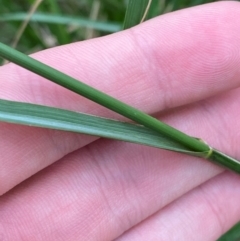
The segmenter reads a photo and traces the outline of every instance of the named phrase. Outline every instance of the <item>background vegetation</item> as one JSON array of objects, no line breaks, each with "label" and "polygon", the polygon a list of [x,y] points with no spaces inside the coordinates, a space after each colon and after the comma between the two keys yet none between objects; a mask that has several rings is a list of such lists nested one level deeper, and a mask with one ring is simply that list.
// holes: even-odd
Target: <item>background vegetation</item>
[{"label": "background vegetation", "polygon": [[[53,0],[43,0],[37,9],[36,13],[26,28],[16,48],[25,53],[30,53],[58,45],[79,41],[94,37],[101,36],[120,30],[122,26],[126,9],[127,0]],[[11,45],[16,37],[16,34],[22,22],[25,18],[35,0],[20,0],[16,1],[0,0],[0,31],[1,29],[0,41],[7,44]],[[169,1],[161,0],[153,0],[152,6],[147,17],[150,18],[168,12],[187,7],[210,2],[206,0],[173,0]]]},{"label": "background vegetation", "polygon": [[[106,35],[121,30],[126,10],[128,0],[42,0],[35,13],[31,19],[16,45],[16,49],[28,54],[44,49],[60,45]],[[20,27],[22,23],[28,15],[29,11],[36,1],[34,0],[20,0],[16,1],[0,0],[0,42],[10,45],[13,45]],[[153,0],[152,5],[148,14],[147,18],[151,18],[165,13],[188,7],[215,1],[199,0]],[[229,241],[240,240],[240,224],[238,224],[228,233],[219,240]],[[0,58],[0,66],[3,62]]]}]

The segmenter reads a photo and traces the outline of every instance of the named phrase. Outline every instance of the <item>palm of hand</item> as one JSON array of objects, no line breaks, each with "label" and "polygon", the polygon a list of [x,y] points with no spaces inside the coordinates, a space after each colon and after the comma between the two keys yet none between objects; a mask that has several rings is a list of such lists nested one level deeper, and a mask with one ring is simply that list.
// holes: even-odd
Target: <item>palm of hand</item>
[{"label": "palm of hand", "polygon": [[[238,202],[240,194],[239,178],[206,161],[148,147],[62,132],[32,128],[1,123],[0,133],[1,139],[0,145],[2,168],[0,174],[2,182],[0,189],[1,193],[5,193],[0,200],[0,237],[12,240],[67,240],[121,240],[189,240],[194,237],[198,240],[214,240],[238,220],[240,209]],[[35,57],[78,78],[119,98],[194,136],[202,137],[217,148],[239,157],[238,145],[240,136],[233,130],[239,130],[240,125],[238,121],[240,96],[239,81],[239,67],[240,62],[238,29],[240,23],[233,18],[240,10],[239,3],[219,3],[166,15],[148,22],[131,30],[104,38],[57,48],[37,54]],[[1,88],[1,98],[28,101],[113,117],[112,113],[30,73],[11,64],[0,68],[0,76],[6,83]],[[68,63],[62,61],[61,56],[68,56]],[[169,112],[162,110],[177,107]],[[195,21],[187,21],[193,17]],[[75,53],[81,53],[79,58]],[[108,62],[108,56],[113,60]]]}]

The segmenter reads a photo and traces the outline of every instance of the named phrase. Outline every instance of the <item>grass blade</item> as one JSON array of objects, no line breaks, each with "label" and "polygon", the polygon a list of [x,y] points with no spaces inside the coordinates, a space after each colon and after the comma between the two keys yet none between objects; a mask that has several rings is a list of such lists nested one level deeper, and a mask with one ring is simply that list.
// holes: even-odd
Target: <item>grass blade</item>
[{"label": "grass blade", "polygon": [[139,24],[140,23],[144,20],[146,16],[151,3],[151,0],[129,0],[125,17],[123,29],[127,29]]},{"label": "grass blade", "polygon": [[240,222],[239,222],[219,239],[216,241],[239,241],[240,239]]},{"label": "grass blade", "polygon": [[[30,22],[35,22],[58,24],[66,25],[68,24],[80,26],[84,27],[88,27],[94,29],[107,32],[116,32],[121,30],[121,25],[117,23],[112,23],[96,21],[90,21],[92,20],[77,17],[67,16],[56,15],[44,13],[36,13],[31,17]],[[0,17],[0,22],[13,21],[21,21],[26,19],[28,14],[24,13],[14,13],[12,14],[2,14]]]},{"label": "grass blade", "polygon": [[240,173],[240,162],[212,148],[204,142],[195,138],[191,137],[148,115],[147,114],[120,101],[77,80],[32,58],[21,53],[2,43],[0,43],[0,56],[23,67],[52,81],[70,90],[87,98],[136,122],[142,125],[171,140],[183,146],[191,152],[198,152],[206,153],[205,158],[236,172]]},{"label": "grass blade", "polygon": [[166,124],[161,122],[154,118],[118,100],[83,83],[77,80],[30,57],[1,43],[0,44],[0,55],[8,60],[17,64],[58,84],[97,103],[126,117],[138,123],[156,131],[180,143],[191,150],[189,151],[204,152],[209,150],[209,146],[204,143],[197,140],[171,127]]},{"label": "grass blade", "polygon": [[113,139],[135,143],[183,153],[200,156],[204,156],[205,153],[199,153],[191,152],[182,145],[156,133],[153,131],[143,126],[99,117],[70,111],[51,107],[5,100],[0,100],[0,121],[11,123],[48,128],[53,129],[73,132],[91,135]]}]

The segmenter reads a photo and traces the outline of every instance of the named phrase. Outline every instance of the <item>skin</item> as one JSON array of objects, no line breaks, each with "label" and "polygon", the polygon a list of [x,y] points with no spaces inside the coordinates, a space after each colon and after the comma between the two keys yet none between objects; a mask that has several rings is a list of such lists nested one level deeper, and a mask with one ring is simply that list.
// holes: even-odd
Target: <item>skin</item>
[{"label": "skin", "polygon": [[[0,194],[0,240],[115,240],[119,241],[132,240],[199,240],[214,241],[239,220],[240,212],[240,177],[205,160],[143,146],[64,132],[0,123]],[[34,54],[33,57],[148,113],[189,134],[203,139],[216,148],[240,160],[239,144],[240,140],[239,104],[240,100],[240,4],[236,2],[221,2],[170,13],[146,22],[132,29],[105,37],[54,48]],[[8,64],[0,68],[0,98],[16,100],[58,107],[121,119],[121,117],[38,76],[12,64]]]}]

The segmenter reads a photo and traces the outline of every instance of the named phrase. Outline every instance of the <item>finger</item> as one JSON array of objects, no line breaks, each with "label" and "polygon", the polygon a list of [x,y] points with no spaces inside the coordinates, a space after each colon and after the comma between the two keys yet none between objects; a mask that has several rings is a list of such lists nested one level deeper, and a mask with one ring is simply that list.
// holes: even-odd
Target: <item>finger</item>
[{"label": "finger", "polygon": [[[59,240],[63,237],[68,236],[70,240],[112,240],[182,196],[188,192],[223,171],[209,162],[195,158],[132,144],[104,140],[100,140],[67,156],[62,160],[20,185],[14,190],[6,194],[0,200],[0,211],[2,215],[2,227],[5,237],[14,240],[20,235],[26,240],[30,240],[33,234],[39,233],[39,239]],[[212,123],[222,125],[226,120],[214,115],[210,111],[222,113],[227,103],[229,114],[225,118],[232,120],[229,124],[232,129],[227,130],[226,141],[230,139],[235,128],[234,123],[239,125],[235,118],[239,108],[237,104],[240,99],[239,88],[228,94],[220,95],[217,100],[212,99],[206,108],[203,102],[194,105],[200,108],[196,112],[194,108],[188,107],[181,111],[175,111],[163,117],[179,128],[187,128],[190,133],[194,132],[202,137],[207,139],[219,147],[224,144],[215,140],[220,139],[218,130],[212,128]],[[231,196],[231,207],[239,202],[239,196]],[[235,217],[230,210],[227,221],[230,226]],[[227,201],[229,193],[222,192],[222,199]],[[232,151],[229,146],[225,143],[225,150]],[[212,122],[202,122],[211,118]],[[239,137],[234,140],[239,143]],[[240,157],[239,150],[236,156]],[[231,102],[234,98],[235,104]],[[222,186],[220,180],[218,185]],[[200,127],[195,131],[196,126]]]},{"label": "finger", "polygon": [[[144,110],[153,112],[170,107],[174,107],[211,96],[223,91],[239,86],[239,41],[238,31],[239,27],[237,19],[240,4],[236,2],[210,4],[190,9],[179,11],[161,16],[129,30],[102,38],[81,42],[47,50],[33,55],[36,58],[99,89],[111,94],[118,98],[125,97],[124,101],[138,105],[141,98],[141,106]],[[23,100],[89,112],[99,111],[97,105],[87,106],[84,98],[82,103],[78,96],[32,73],[14,65],[2,66],[1,77],[6,80],[1,89],[1,96],[17,100]],[[188,21],[194,17],[194,21]]]},{"label": "finger", "polygon": [[[64,158],[33,177],[29,179],[1,197],[0,202],[1,219],[0,224],[0,235],[7,240],[16,240],[20,237],[25,240],[50,240],[61,240],[64,236],[71,240],[112,240],[157,211],[186,192],[218,173],[210,164],[202,167],[201,161],[196,161],[190,158],[182,158],[164,153],[159,153],[154,159],[152,150],[148,148],[143,148],[142,159],[136,154],[141,150],[134,145],[126,145],[127,148],[120,147],[116,141],[115,145],[106,142],[104,143],[96,143],[94,148],[105,146],[106,150],[115,149],[117,154],[119,150],[123,152],[116,157],[108,156],[107,152],[100,152],[98,156],[93,156],[87,147],[70,154]],[[173,166],[172,161],[176,164],[178,160],[178,165]],[[191,166],[191,162],[195,163]]]},{"label": "finger", "polygon": [[115,241],[122,241],[129,240],[133,241],[150,240],[172,240],[197,240],[215,241],[224,233],[234,225],[239,220],[240,210],[238,202],[240,195],[240,177],[226,172],[205,183],[171,204],[124,234]]},{"label": "finger", "polygon": [[166,112],[160,116],[161,120],[192,136],[197,137],[207,142],[212,147],[220,150],[225,153],[227,153],[231,156],[236,157],[236,158],[240,156],[239,146],[240,136],[239,134],[240,124],[239,122],[240,114],[238,103],[240,102],[240,88],[238,88],[227,92],[207,99],[202,101],[197,102],[194,104],[185,106]]},{"label": "finger", "polygon": [[4,123],[0,123],[0,154],[1,152],[0,161],[1,166],[0,173],[0,196],[22,181],[26,179],[35,173],[59,159],[68,153],[77,149],[87,144],[95,139],[94,137],[82,135],[77,135],[73,133],[50,130],[25,126],[21,126]]},{"label": "finger", "polygon": [[[85,82],[149,113],[157,112],[167,107],[172,107],[200,99],[235,87],[239,85],[239,30],[239,22],[235,16],[239,16],[239,3],[220,3],[169,14],[155,19],[133,29],[103,38],[61,47],[39,53],[33,56],[38,59],[79,79],[83,79]],[[5,142],[0,146],[0,150],[3,154],[1,175],[0,179],[5,183],[0,188],[0,194],[5,192],[23,180],[70,152],[94,140],[78,137],[72,134],[60,134],[56,132],[19,127],[14,127],[14,133],[10,134],[13,129],[12,125],[4,125],[1,129]],[[27,101],[108,116],[114,116],[102,108],[85,100],[72,93],[12,64],[1,67],[0,76],[5,82],[1,86],[0,97],[17,100]],[[11,152],[4,151],[15,149]],[[36,157],[36,152],[41,154]],[[211,26],[207,23],[211,22]]]}]

